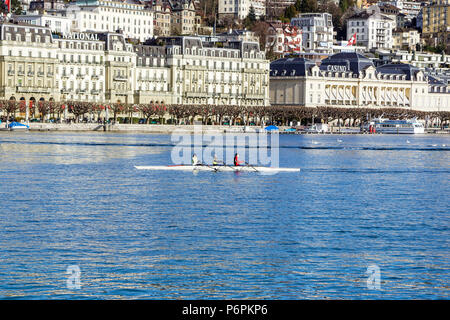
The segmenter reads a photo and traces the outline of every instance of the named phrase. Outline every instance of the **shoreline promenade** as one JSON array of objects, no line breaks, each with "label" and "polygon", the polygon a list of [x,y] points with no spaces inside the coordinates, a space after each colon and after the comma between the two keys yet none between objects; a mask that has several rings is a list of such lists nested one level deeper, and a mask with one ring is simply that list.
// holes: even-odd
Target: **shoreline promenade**
[{"label": "shoreline promenade", "polygon": [[[178,125],[156,124],[109,124],[105,125],[96,123],[72,123],[68,124],[64,123],[29,123],[30,131],[57,131],[80,132],[89,132],[93,131],[108,132],[130,132],[164,134],[170,134],[175,132],[182,133],[194,133],[200,130],[204,133],[225,133],[227,132],[234,133],[257,132],[265,130],[262,126],[222,125]],[[330,131],[324,134],[360,134],[359,127],[345,127],[331,126]],[[425,133],[446,134],[450,134],[450,128],[443,129],[434,127],[425,129]],[[286,133],[294,134],[291,132],[284,132],[290,126],[279,126],[279,133]],[[294,133],[300,134],[299,131]]]}]

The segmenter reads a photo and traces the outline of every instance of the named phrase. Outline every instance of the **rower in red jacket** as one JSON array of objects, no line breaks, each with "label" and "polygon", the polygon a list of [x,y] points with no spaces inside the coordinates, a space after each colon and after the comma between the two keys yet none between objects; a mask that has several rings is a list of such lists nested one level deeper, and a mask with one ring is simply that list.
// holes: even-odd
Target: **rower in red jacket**
[{"label": "rower in red jacket", "polygon": [[244,163],[244,161],[240,161],[239,159],[239,155],[240,154],[236,153],[234,159],[234,164],[235,166],[239,166],[240,164]]}]

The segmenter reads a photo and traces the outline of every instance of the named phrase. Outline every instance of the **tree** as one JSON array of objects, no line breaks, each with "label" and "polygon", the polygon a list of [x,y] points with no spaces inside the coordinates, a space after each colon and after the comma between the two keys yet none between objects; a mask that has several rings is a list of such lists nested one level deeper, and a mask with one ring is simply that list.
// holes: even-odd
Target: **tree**
[{"label": "tree", "polygon": [[355,0],[340,0],[339,2],[339,6],[341,9],[344,14],[347,10],[355,5]]},{"label": "tree", "polygon": [[15,100],[2,100],[0,103],[0,110],[6,111],[6,118],[8,122],[9,118],[10,114],[14,115],[16,111],[17,111],[19,107],[19,103]]},{"label": "tree", "polygon": [[154,36],[159,37],[159,36],[163,36],[163,33],[161,27],[157,26],[155,26],[153,32]]},{"label": "tree", "polygon": [[112,110],[113,114],[113,122],[114,124],[117,122],[117,118],[118,114],[122,113],[122,112],[126,111],[128,106],[126,104],[119,102],[118,103],[114,103],[110,105],[110,109]]},{"label": "tree", "polygon": [[152,103],[153,104],[141,104],[137,106],[137,108],[144,116],[146,120],[147,125],[152,116],[157,116],[161,118],[167,112],[167,108],[163,105],[156,105]]},{"label": "tree", "polygon": [[20,1],[18,0],[11,0],[11,12],[17,15],[21,15],[23,11],[23,9]]},{"label": "tree", "polygon": [[79,120],[82,116],[90,111],[89,104],[85,102],[75,101],[71,101],[67,103],[68,111],[75,115],[76,121],[77,123]]},{"label": "tree", "polygon": [[317,6],[318,8],[317,1],[318,0],[301,0],[300,11],[304,13],[315,12],[317,12]]},{"label": "tree", "polygon": [[251,4],[248,15],[247,16],[244,20],[244,23],[245,27],[249,28],[249,29],[253,26],[256,21],[256,15],[254,7]]},{"label": "tree", "polygon": [[295,6],[293,5],[291,5],[287,7],[284,12],[284,16],[283,18],[289,19],[289,20],[296,16],[298,12],[297,11]]},{"label": "tree", "polygon": [[180,36],[182,35],[181,28],[178,26],[172,26],[171,29],[171,35],[176,36]]},{"label": "tree", "polygon": [[336,32],[336,37],[338,40],[345,39],[346,37],[346,28],[343,17],[343,12],[341,8],[333,1],[332,0],[328,0],[321,3],[318,7],[318,11],[321,12],[326,12],[331,14],[332,15],[332,19],[333,27]]},{"label": "tree", "polygon": [[266,47],[267,35],[268,37],[269,24],[263,21],[257,21],[252,27],[251,32],[252,30],[259,39],[260,47],[261,50],[264,50]]}]

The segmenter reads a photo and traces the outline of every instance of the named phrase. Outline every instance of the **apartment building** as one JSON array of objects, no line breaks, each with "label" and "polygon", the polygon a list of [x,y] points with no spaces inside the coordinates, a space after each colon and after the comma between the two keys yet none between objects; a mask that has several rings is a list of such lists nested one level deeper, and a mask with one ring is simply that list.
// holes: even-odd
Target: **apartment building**
[{"label": "apartment building", "polygon": [[391,49],[393,44],[392,31],[394,28],[395,22],[392,18],[374,11],[362,11],[355,14],[348,18],[347,23],[347,36],[348,38],[356,33],[356,39],[357,45],[365,46],[367,50],[382,49]]},{"label": "apartment building", "polygon": [[317,53],[328,54],[332,52],[333,40],[334,39],[332,19],[332,15],[328,13],[303,13],[291,19],[291,25],[296,27],[302,32],[302,45],[303,51],[307,53],[312,52]]}]

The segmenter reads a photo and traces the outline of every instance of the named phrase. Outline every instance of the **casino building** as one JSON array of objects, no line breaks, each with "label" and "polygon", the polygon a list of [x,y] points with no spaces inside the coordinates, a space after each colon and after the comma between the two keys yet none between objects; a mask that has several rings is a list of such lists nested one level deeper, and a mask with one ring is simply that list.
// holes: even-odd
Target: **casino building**
[{"label": "casino building", "polygon": [[302,58],[288,58],[278,59],[270,64],[270,104],[275,105],[299,105],[311,107],[322,106],[345,107],[404,108],[425,111],[450,111],[450,95],[445,84],[436,83],[436,80],[428,77],[419,69],[408,64],[388,64],[376,68],[371,60],[355,52],[342,52],[329,57],[321,61],[320,65],[316,65],[313,61]]}]

